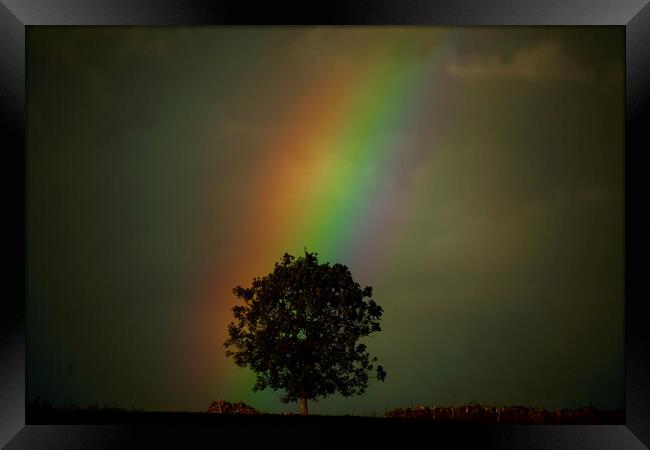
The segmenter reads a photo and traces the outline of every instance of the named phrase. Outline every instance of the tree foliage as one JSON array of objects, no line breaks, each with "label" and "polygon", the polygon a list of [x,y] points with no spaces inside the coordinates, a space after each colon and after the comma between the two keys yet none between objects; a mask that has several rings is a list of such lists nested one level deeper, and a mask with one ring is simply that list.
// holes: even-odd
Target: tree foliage
[{"label": "tree foliage", "polygon": [[374,371],[378,380],[385,381],[386,373],[381,365],[375,366],[376,356],[372,359],[361,339],[381,330],[379,322],[383,310],[372,298],[372,287],[361,288],[353,279],[350,270],[341,264],[318,263],[317,254],[305,250],[304,255],[297,258],[286,253],[270,274],[254,278],[249,288],[238,286],[232,291],[243,302],[232,309],[235,320],[228,325],[228,337],[224,344],[227,356],[232,357],[238,366],[249,368],[257,374],[254,391],[270,388],[284,391],[282,402],[315,400],[336,392],[346,396],[363,394],[368,386],[369,372]]}]

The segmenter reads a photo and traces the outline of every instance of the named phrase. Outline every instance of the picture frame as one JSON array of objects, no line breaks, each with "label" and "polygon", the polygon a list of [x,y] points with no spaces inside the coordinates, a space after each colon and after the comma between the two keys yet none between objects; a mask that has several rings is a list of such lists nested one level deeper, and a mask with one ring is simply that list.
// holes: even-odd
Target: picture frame
[{"label": "picture frame", "polygon": [[[9,156],[3,179],[5,193],[11,193],[10,211],[6,216],[10,231],[5,237],[5,248],[9,249],[8,261],[19,272],[9,279],[10,287],[6,292],[2,318],[0,389],[0,444],[9,448],[137,448],[150,445],[168,448],[197,448],[207,444],[222,446],[239,444],[246,448],[253,445],[276,445],[286,448],[325,448],[354,441],[364,445],[386,444],[393,438],[405,446],[408,441],[425,438],[425,442],[500,448],[543,449],[608,448],[643,449],[650,445],[650,342],[647,324],[650,290],[645,279],[644,240],[648,228],[647,207],[648,176],[642,173],[644,154],[650,146],[650,7],[647,0],[568,0],[564,2],[548,2],[493,0],[478,3],[470,0],[350,1],[292,4],[233,2],[127,0],[113,1],[87,0],[0,0],[0,105],[4,153]],[[625,27],[626,133],[625,166],[625,297],[626,425],[455,426],[418,423],[381,427],[359,420],[343,426],[338,422],[324,418],[306,418],[302,423],[257,418],[255,422],[225,421],[223,426],[179,424],[69,425],[30,425],[25,423],[25,162],[25,29],[35,25],[401,25],[438,26],[609,25]]]}]

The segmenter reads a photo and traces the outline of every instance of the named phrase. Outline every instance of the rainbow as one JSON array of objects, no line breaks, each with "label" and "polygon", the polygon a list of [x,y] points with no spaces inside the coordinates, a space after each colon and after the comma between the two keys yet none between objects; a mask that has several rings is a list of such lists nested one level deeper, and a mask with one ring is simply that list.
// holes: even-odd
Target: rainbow
[{"label": "rainbow", "polygon": [[[228,253],[229,267],[214,267],[215,276],[200,294],[192,323],[188,324],[189,348],[196,366],[191,370],[195,378],[188,382],[204,382],[218,373],[221,381],[224,374],[237,378],[235,392],[222,393],[216,385],[214,396],[239,395],[251,389],[253,374],[242,375],[242,371],[224,357],[222,344],[235,300],[230,290],[237,285],[249,285],[252,278],[269,272],[285,251],[298,256],[304,247],[319,254],[322,260],[345,263],[355,271],[354,258],[361,258],[366,266],[377,264],[379,252],[386,251],[386,239],[382,238],[383,248],[376,247],[379,240],[361,239],[371,228],[384,236],[396,234],[400,212],[394,208],[404,208],[409,198],[388,202],[381,201],[383,195],[391,195],[382,181],[400,157],[399,139],[413,114],[413,107],[428,80],[427,63],[405,64],[400,55],[408,44],[404,35],[395,35],[376,45],[355,65],[338,65],[328,69],[294,100],[285,116],[280,118],[275,138],[261,156],[266,159],[257,173],[247,174],[242,183],[254,183],[255,198],[247,207],[246,226],[237,237],[228,240],[219,251]],[[377,273],[381,268],[374,265],[371,271]]]}]

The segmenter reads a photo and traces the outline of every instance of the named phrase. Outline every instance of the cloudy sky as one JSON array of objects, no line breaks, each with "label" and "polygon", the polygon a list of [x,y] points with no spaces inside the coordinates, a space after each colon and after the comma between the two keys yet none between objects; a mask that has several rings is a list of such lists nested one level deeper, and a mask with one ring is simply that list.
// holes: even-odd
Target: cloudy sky
[{"label": "cloudy sky", "polygon": [[389,374],[385,383],[372,384],[364,396],[347,399],[335,396],[309,408],[316,413],[370,413],[413,404],[518,404],[551,408],[592,405],[610,409],[624,406],[623,188],[624,116],[624,33],[614,27],[483,27],[461,28],[393,27],[235,27],[171,28],[29,27],[28,31],[27,218],[27,394],[63,404],[105,403],[154,410],[205,410],[213,399],[241,400],[265,411],[296,411],[297,405],[281,405],[278,392],[251,393],[254,375],[225,358],[222,344],[235,300],[231,289],[269,271],[285,251],[296,255],[305,247],[319,253],[321,260],[347,264],[360,284],[373,286],[374,298],[384,308],[383,331],[366,340]]}]

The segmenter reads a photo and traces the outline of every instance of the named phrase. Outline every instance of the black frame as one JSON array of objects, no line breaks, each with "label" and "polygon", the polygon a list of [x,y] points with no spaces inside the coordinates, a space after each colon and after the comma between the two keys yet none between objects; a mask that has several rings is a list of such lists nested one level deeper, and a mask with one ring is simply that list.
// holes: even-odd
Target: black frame
[{"label": "black frame", "polygon": [[[229,1],[171,0],[0,0],[0,117],[4,166],[3,191],[13,194],[3,202],[11,206],[4,218],[12,233],[4,235],[5,260],[13,267],[18,267],[18,276],[6,278],[14,289],[6,289],[0,321],[0,444],[9,448],[127,448],[161,444],[166,448],[192,448],[201,442],[219,446],[235,443],[245,448],[260,443],[267,445],[276,442],[287,448],[329,447],[348,442],[341,438],[341,432],[354,431],[354,440],[365,445],[386,442],[387,432],[404,446],[404,440],[426,433],[425,443],[439,443],[441,439],[452,445],[527,449],[640,448],[650,446],[650,340],[645,321],[650,316],[646,300],[650,299],[650,290],[644,279],[644,234],[648,229],[648,177],[644,172],[643,153],[650,149],[650,9],[647,0],[605,0],[523,1],[496,0],[474,2],[470,0],[362,0],[296,4],[268,2],[256,4]],[[245,24],[435,25],[454,26],[477,25],[616,25],[625,27],[626,51],[625,245],[626,371],[626,425],[550,426],[439,426],[412,423],[377,427],[361,420],[343,431],[336,422],[322,419],[289,422],[285,421],[225,422],[220,426],[180,425],[155,426],[25,425],[25,252],[25,25],[218,25]]]}]

